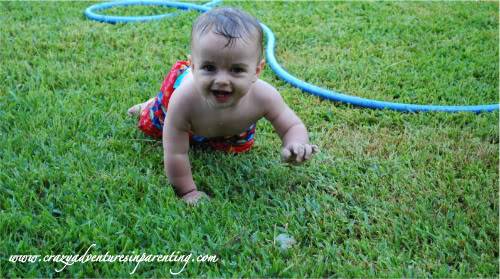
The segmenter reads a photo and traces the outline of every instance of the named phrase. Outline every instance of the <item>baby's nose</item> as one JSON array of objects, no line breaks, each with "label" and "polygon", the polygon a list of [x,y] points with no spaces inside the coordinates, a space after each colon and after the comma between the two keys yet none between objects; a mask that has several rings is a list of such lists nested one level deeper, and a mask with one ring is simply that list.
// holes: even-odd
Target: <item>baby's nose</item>
[{"label": "baby's nose", "polygon": [[223,73],[218,73],[215,80],[215,83],[220,86],[229,85],[230,81],[229,76],[227,74]]}]

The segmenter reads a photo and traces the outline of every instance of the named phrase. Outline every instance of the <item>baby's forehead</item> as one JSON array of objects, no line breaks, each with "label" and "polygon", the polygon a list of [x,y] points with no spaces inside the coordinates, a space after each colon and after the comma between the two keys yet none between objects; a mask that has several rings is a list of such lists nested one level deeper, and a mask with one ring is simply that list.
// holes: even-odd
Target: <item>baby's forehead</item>
[{"label": "baby's forehead", "polygon": [[236,40],[244,42],[250,45],[259,45],[259,33],[255,30],[250,31],[241,33],[238,37],[230,37],[219,32],[213,27],[205,30],[201,30],[194,32],[191,39],[191,43],[198,42],[204,38],[211,35],[216,38],[222,40],[230,41],[231,40]]},{"label": "baby's forehead", "polygon": [[207,46],[207,44],[223,44],[225,48],[232,48],[238,46],[247,48],[250,47],[256,49],[260,49],[258,38],[258,34],[249,34],[234,38],[229,38],[212,30],[199,34],[194,34],[192,38],[191,45],[192,48],[199,47],[203,48]]}]

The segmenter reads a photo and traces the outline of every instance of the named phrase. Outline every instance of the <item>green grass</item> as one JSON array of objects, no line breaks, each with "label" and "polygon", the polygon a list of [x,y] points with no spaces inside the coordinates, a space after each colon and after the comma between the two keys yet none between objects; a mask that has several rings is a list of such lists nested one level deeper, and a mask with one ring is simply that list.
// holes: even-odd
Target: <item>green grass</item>
[{"label": "green grass", "polygon": [[[154,95],[171,63],[188,55],[190,25],[198,14],[190,12],[171,20],[128,25],[109,25],[87,20],[82,13],[92,2],[0,2],[0,29],[0,192],[0,277],[128,277],[135,264],[113,263],[77,263],[56,274],[57,263],[12,264],[7,260],[11,254],[82,254],[94,242],[93,254],[168,254],[174,251],[197,254],[216,254],[220,259],[217,263],[189,264],[181,277],[263,277],[498,277],[498,209],[499,112],[476,115],[468,113],[447,114],[443,113],[408,114],[355,108],[322,100],[303,93],[278,79],[268,68],[262,77],[277,87],[289,105],[306,123],[313,143],[318,144],[323,151],[303,167],[290,167],[279,163],[280,140],[265,120],[258,123],[256,146],[251,153],[236,156],[200,150],[189,151],[197,186],[212,195],[212,201],[193,208],[180,203],[163,173],[161,145],[146,138],[136,128],[136,121],[126,116],[125,109]],[[277,58],[295,75],[315,84],[359,96],[401,102],[468,105],[498,102],[499,74],[498,2],[405,2],[383,3],[353,2],[225,2],[251,12],[274,31],[278,39]],[[170,277],[169,269],[179,270],[180,264],[142,263],[133,277]],[[135,7],[110,10],[111,14],[151,14],[169,9]],[[298,243],[283,253],[273,239],[282,232],[294,237]]]}]

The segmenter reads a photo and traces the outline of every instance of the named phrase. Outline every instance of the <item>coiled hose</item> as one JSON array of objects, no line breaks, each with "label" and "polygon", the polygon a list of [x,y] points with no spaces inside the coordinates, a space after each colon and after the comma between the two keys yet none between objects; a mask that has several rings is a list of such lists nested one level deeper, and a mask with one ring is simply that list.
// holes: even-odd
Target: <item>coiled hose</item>
[{"label": "coiled hose", "polygon": [[[399,103],[380,101],[348,95],[319,87],[301,80],[288,73],[277,61],[274,52],[276,39],[270,28],[261,23],[261,25],[267,38],[266,52],[267,63],[277,76],[294,86],[304,91],[322,98],[355,106],[373,109],[388,109],[403,112],[426,112],[430,111],[451,112],[476,112],[474,113],[489,112],[499,110],[500,104],[491,104],[467,106],[426,105]],[[152,20],[158,20],[173,17],[178,15],[178,13],[170,13],[158,15],[146,16],[110,16],[97,14],[95,11],[107,9],[114,7],[123,6],[149,5],[164,6],[185,10],[196,10],[202,12],[206,12],[222,0],[214,0],[203,5],[199,5],[188,3],[161,1],[163,0],[133,0],[131,1],[118,1],[101,3],[93,5],[87,8],[84,13],[89,19],[107,23],[117,23],[140,22]]]}]

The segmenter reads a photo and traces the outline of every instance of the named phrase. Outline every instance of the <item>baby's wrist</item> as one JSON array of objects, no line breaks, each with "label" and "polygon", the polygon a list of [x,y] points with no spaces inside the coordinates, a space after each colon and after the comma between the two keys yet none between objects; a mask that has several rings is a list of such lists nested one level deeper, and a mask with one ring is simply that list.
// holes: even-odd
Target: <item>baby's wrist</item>
[{"label": "baby's wrist", "polygon": [[285,142],[282,143],[282,148],[286,148],[291,146],[295,144],[305,145],[310,144],[308,140],[307,139],[305,140],[293,140]]},{"label": "baby's wrist", "polygon": [[198,190],[196,188],[195,186],[194,188],[188,189],[187,190],[183,189],[176,189],[176,191],[175,191],[177,195],[178,196],[182,198]]}]

